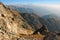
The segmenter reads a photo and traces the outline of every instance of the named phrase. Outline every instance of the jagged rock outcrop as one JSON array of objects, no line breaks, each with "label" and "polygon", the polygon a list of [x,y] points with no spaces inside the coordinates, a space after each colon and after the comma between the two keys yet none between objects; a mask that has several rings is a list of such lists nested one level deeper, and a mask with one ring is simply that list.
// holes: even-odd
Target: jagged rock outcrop
[{"label": "jagged rock outcrop", "polygon": [[40,29],[36,30],[33,34],[37,34],[38,32],[43,35],[45,35],[49,32],[48,31],[47,27],[43,25]]}]

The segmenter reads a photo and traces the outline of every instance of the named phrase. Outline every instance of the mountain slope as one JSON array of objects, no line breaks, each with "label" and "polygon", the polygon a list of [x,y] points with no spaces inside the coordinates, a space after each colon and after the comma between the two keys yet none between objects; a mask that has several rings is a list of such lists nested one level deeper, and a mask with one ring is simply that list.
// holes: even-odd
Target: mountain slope
[{"label": "mountain slope", "polygon": [[47,25],[47,26],[50,32],[51,31],[55,31],[60,32],[60,21],[59,17],[58,17],[55,15],[44,15],[46,16],[41,17],[45,20],[43,24]]},{"label": "mountain slope", "polygon": [[[29,35],[31,34],[35,31],[33,30],[37,28],[32,28],[32,26],[28,23],[27,22],[22,16],[21,13],[18,12],[10,9],[6,7],[1,3],[0,4],[0,40],[35,40],[33,39],[41,40],[43,38],[40,34],[39,36],[37,35],[33,36],[35,35]],[[30,20],[30,19],[29,18],[29,20]],[[31,18],[31,20],[32,20],[32,19]],[[41,26],[40,25],[40,27],[41,27]],[[25,36],[24,37],[24,35],[25,35]]]},{"label": "mountain slope", "polygon": [[[28,24],[30,24],[33,27],[34,26],[34,27],[36,26],[37,27],[40,26],[40,23],[41,23],[41,25],[46,25],[48,27],[49,31],[60,31],[60,27],[59,27],[60,26],[60,18],[59,17],[57,17],[54,14],[53,15],[50,15],[52,13],[48,10],[47,9],[44,10],[44,8],[42,7],[39,8],[37,7],[36,9],[35,7],[31,7],[31,6],[30,7],[24,7],[22,6],[22,9],[21,8],[20,6],[13,6],[14,7],[10,6],[9,8],[11,9],[14,8],[13,10],[16,10],[20,12],[21,9],[23,14],[22,16],[28,22]],[[26,12],[24,12],[25,11],[24,9],[26,8],[31,8],[31,10],[32,10],[31,12],[34,13],[38,14],[39,13],[39,16],[42,14],[46,14],[46,13],[49,14],[49,15],[45,15],[43,17],[38,17],[37,18],[32,16],[33,19],[34,19],[33,22],[31,22],[31,18],[29,22],[29,16],[26,17],[26,15],[28,15],[29,10],[27,13]],[[31,17],[32,14],[31,13],[29,14],[30,16]],[[37,22],[37,24],[35,25],[35,22]],[[37,20],[34,22],[35,19]],[[34,9],[34,11],[32,9]],[[40,10],[38,11],[38,9]],[[20,10],[17,9],[20,9]],[[38,23],[38,22],[40,22]],[[37,25],[38,24],[38,26]],[[16,7],[16,8],[15,7]],[[23,10],[22,10],[23,9]],[[27,9],[28,10],[28,9]],[[24,11],[23,11],[24,10]],[[42,10],[43,10],[43,11]],[[33,11],[33,12],[32,11]],[[36,11],[37,11],[37,12]],[[44,12],[45,11],[45,12]],[[25,13],[25,14],[24,13]],[[34,15],[35,16],[35,15]],[[53,17],[53,18],[52,18]],[[33,25],[33,26],[32,25]],[[34,25],[35,25],[35,26]],[[36,29],[36,28],[35,28]],[[38,28],[37,29],[38,29]]]},{"label": "mountain slope", "polygon": [[25,13],[21,13],[21,15],[27,22],[27,23],[31,25],[34,30],[35,30],[39,29],[42,25],[40,21],[39,20],[40,17],[38,15],[34,14]]},{"label": "mountain slope", "polygon": [[[20,34],[18,33],[24,34],[28,34],[28,29],[30,31],[31,29],[31,33],[32,32],[31,28],[32,29],[30,25],[22,20],[25,20],[19,15],[21,14],[15,11],[11,10],[10,10],[7,8],[1,3],[0,4],[0,15],[1,25],[0,25],[2,28],[4,25],[7,27],[6,31],[9,32],[11,32],[15,34],[16,33]],[[27,27],[26,28],[26,26],[27,26]],[[8,29],[8,30],[7,31],[7,29]],[[23,31],[24,31],[24,32],[23,33]],[[3,25],[3,26],[2,26],[2,25]]]},{"label": "mountain slope", "polygon": [[[6,7],[1,3],[0,4],[0,40],[42,40],[44,36],[43,36],[40,34],[36,35],[38,34],[34,35],[32,33],[38,29],[40,29],[42,25],[46,25],[47,26],[49,31],[57,31],[55,30],[59,31],[60,29],[58,29],[59,23],[58,19],[57,21],[56,18],[52,18],[49,16],[50,17],[46,16],[48,17],[43,16],[45,17],[39,17],[39,16],[35,14],[21,13],[18,12],[13,10]],[[50,38],[49,32],[47,36],[49,36]],[[54,26],[55,26],[55,27],[54,28]],[[56,35],[55,34],[55,36],[56,36]],[[46,39],[47,39],[47,38],[46,37]]]},{"label": "mountain slope", "polygon": [[60,32],[60,22],[59,17],[58,17],[55,15],[46,15],[42,17],[40,17],[34,14],[22,13],[21,12],[22,17],[27,21],[27,23],[31,25],[34,30],[35,30],[39,29],[42,25],[46,25],[49,31],[52,32],[57,31],[55,32]]}]

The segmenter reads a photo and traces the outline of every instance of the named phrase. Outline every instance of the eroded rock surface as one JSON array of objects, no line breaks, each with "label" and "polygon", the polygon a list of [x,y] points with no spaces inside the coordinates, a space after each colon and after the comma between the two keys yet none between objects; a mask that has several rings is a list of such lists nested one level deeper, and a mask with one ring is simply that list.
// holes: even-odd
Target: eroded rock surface
[{"label": "eroded rock surface", "polygon": [[26,34],[26,35],[34,33],[33,32],[31,26],[26,22],[24,20],[21,16],[19,12],[14,11],[7,8],[1,3],[0,4],[0,40],[13,40],[13,38],[16,38],[16,40],[19,40],[17,39],[19,36],[19,34]]}]

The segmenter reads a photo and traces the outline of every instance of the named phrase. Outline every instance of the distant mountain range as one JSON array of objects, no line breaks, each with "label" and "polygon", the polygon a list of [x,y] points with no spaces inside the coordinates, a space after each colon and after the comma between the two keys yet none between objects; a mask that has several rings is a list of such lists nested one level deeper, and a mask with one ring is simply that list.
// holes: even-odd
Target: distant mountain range
[{"label": "distant mountain range", "polygon": [[[9,8],[18,11],[18,12],[21,12],[22,17],[34,28],[36,29],[39,28],[40,25],[40,23],[41,25],[46,25],[48,27],[49,31],[57,31],[57,32],[60,32],[60,17],[58,17],[57,15],[54,14],[51,14],[51,12],[48,10],[46,8],[40,7],[40,8],[39,7],[34,7],[34,8],[30,6],[30,7],[27,6],[27,7],[8,6]],[[43,16],[41,16],[42,14]],[[23,10],[25,10],[23,11]],[[24,11],[25,11],[25,12]],[[36,13],[36,14],[35,14]],[[45,14],[44,13],[45,13]],[[46,14],[47,13],[47,14]],[[39,15],[39,16],[38,15]],[[36,27],[36,28],[35,27]]]},{"label": "distant mountain range", "polygon": [[40,16],[48,15],[51,14],[51,11],[46,8],[41,6],[40,7],[34,6],[24,5],[20,6],[22,5],[18,6],[14,5],[7,5],[7,7],[17,11],[23,13],[34,13]]},{"label": "distant mountain range", "polygon": [[58,32],[59,31],[60,33],[60,21],[59,17],[58,17],[55,15],[46,15],[42,17],[45,21],[44,24],[47,25],[48,29],[51,31],[57,31]]}]

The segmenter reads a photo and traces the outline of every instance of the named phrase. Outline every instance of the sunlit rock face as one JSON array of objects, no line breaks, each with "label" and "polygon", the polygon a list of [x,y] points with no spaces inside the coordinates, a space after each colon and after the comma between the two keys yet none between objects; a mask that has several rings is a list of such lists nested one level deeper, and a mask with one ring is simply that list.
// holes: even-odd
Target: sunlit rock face
[{"label": "sunlit rock face", "polygon": [[[2,33],[8,34],[9,33],[18,35],[19,34],[32,34],[33,32],[31,26],[26,22],[24,20],[20,15],[21,14],[15,11],[11,10],[10,10],[7,8],[1,3],[0,4],[0,32],[4,32]],[[6,32],[7,33],[5,33],[5,32]]]},{"label": "sunlit rock face", "polygon": [[[5,7],[2,3],[0,3],[0,40],[25,40],[26,39],[26,40],[33,40],[33,39],[39,40],[40,39],[41,40],[41,38],[38,37],[36,38],[33,35],[29,35],[33,33],[33,29],[29,23],[28,24],[26,20],[24,20],[24,18],[21,16],[21,14],[18,12],[11,9]],[[29,19],[30,20],[30,19]],[[35,25],[35,24],[34,24]],[[28,35],[28,36],[27,35]],[[31,37],[30,37],[31,36]],[[38,38],[39,38],[39,39]]]}]

